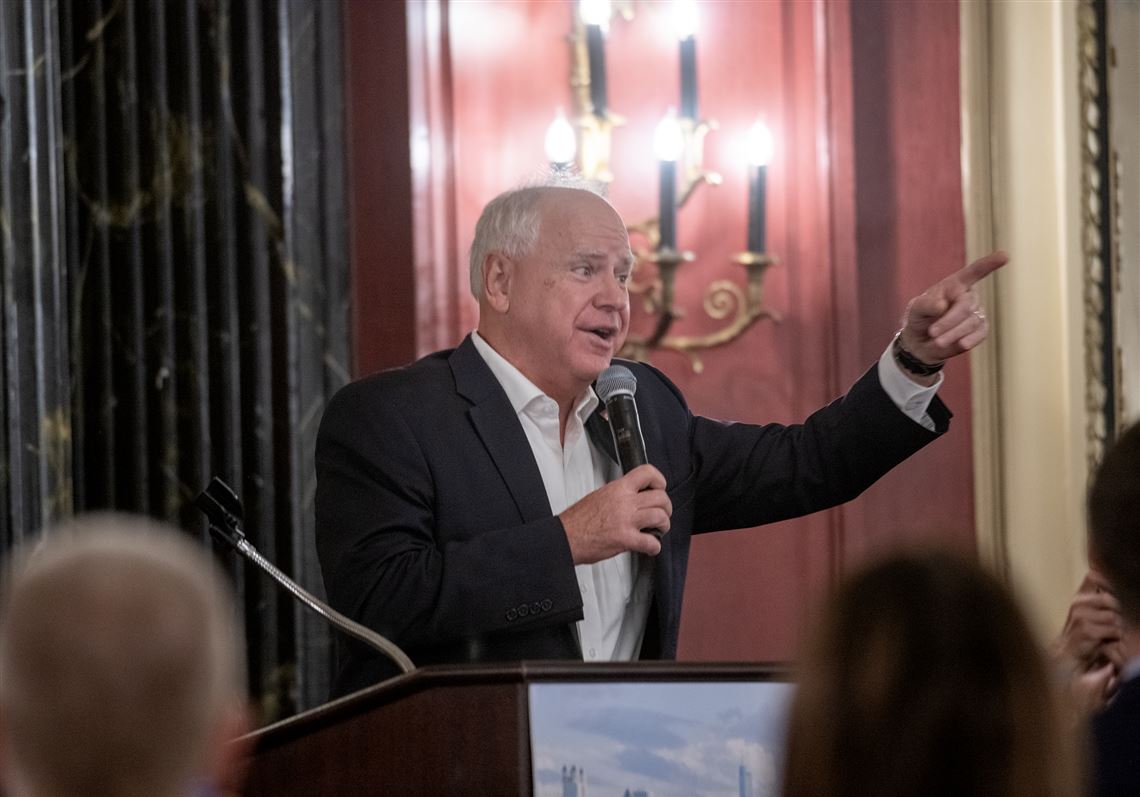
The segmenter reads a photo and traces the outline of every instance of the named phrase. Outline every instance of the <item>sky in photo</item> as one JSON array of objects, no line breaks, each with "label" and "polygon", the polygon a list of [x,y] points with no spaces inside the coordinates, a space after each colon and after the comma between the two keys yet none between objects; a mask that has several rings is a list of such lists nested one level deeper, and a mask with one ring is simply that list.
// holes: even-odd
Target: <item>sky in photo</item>
[{"label": "sky in photo", "polygon": [[647,791],[655,797],[690,797],[694,795],[739,797],[739,768],[742,763],[752,774],[754,797],[776,796],[783,751],[784,725],[791,695],[791,684],[774,682],[725,683],[715,682],[628,683],[530,685],[531,732],[535,796],[562,797],[562,768],[573,765],[585,769],[588,797],[622,797],[626,789]]}]

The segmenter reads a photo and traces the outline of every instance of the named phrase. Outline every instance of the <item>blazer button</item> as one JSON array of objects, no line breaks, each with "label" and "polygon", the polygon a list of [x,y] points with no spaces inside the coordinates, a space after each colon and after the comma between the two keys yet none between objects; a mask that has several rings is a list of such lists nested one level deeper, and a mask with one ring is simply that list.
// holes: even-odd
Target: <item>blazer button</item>
[{"label": "blazer button", "polygon": [[518,607],[517,612],[519,617],[523,618],[527,616],[529,612],[529,607],[525,604],[523,604]]},{"label": "blazer button", "polygon": [[506,612],[506,619],[509,621],[513,621],[518,618],[518,613],[516,609],[512,608]]},{"label": "blazer button", "polygon": [[545,611],[549,611],[552,607],[552,602],[550,599],[546,599],[541,602],[541,610],[545,612]]},{"label": "blazer button", "polygon": [[537,615],[541,610],[540,603],[535,602],[530,605],[530,613],[533,615]]}]

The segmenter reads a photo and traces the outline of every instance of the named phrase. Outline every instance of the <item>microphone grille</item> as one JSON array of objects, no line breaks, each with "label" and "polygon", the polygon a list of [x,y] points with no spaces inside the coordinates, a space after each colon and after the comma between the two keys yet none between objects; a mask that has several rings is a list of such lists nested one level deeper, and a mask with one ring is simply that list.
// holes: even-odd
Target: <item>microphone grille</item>
[{"label": "microphone grille", "polygon": [[596,392],[603,403],[608,401],[610,397],[619,394],[635,395],[637,386],[637,379],[628,368],[620,365],[611,365],[602,372],[596,382]]}]

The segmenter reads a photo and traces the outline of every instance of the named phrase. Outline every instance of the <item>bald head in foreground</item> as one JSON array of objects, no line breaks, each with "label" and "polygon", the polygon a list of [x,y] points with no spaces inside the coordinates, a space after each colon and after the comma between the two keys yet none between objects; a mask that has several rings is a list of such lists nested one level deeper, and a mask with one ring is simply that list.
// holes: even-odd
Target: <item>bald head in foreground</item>
[{"label": "bald head in foreground", "polygon": [[50,531],[37,546],[16,552],[5,570],[0,602],[0,783],[8,797],[87,795],[171,797],[224,789],[233,777],[240,751],[228,743],[246,729],[242,650],[235,625],[234,602],[224,577],[207,552],[175,530],[146,519],[110,514],[92,516]]}]

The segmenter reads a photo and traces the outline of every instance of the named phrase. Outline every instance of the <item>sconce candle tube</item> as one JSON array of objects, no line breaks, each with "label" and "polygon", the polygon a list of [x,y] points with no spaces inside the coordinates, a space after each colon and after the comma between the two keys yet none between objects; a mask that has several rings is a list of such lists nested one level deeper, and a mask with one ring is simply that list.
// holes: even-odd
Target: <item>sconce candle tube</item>
[{"label": "sconce candle tube", "polygon": [[676,250],[676,160],[660,160],[659,218],[659,229],[660,237],[659,250]]},{"label": "sconce candle tube", "polygon": [[680,71],[681,84],[680,117],[696,121],[698,118],[697,81],[696,74],[696,51],[695,36],[688,36],[680,41]]},{"label": "sconce candle tube", "polygon": [[595,116],[604,118],[607,110],[607,95],[605,53],[605,40],[602,25],[588,24],[586,30],[590,93],[590,99]]},{"label": "sconce candle tube", "polygon": [[756,253],[764,253],[766,244],[765,238],[766,194],[766,165],[757,165],[751,164],[749,168],[748,235],[748,251]]}]

